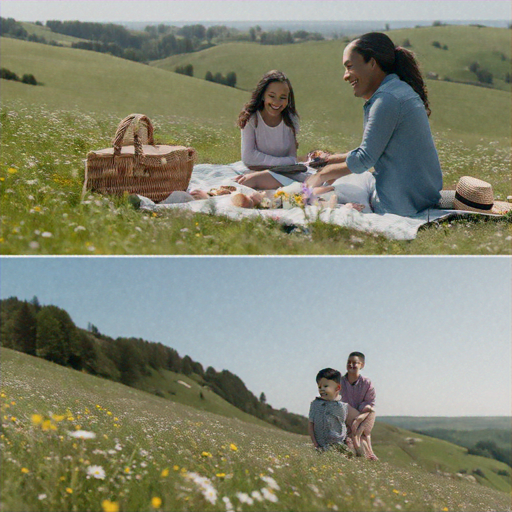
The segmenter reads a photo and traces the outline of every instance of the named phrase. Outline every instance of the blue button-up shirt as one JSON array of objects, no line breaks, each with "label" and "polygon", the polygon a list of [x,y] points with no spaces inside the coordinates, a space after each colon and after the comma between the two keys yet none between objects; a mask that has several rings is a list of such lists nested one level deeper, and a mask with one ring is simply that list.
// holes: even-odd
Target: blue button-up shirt
[{"label": "blue button-up shirt", "polygon": [[364,131],[361,146],[349,153],[346,162],[350,172],[361,173],[373,167],[376,181],[376,190],[372,199],[372,205],[376,213],[392,213],[405,216],[411,216],[438,203],[442,186],[442,172],[432,136],[424,104],[418,94],[394,73],[386,76],[377,90],[364,106]]}]

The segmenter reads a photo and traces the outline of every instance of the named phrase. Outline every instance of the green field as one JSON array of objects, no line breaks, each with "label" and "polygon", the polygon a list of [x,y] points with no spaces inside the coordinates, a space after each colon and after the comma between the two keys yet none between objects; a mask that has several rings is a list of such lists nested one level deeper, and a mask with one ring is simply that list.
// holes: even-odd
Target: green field
[{"label": "green field", "polygon": [[52,31],[49,27],[38,25],[34,23],[28,22],[20,22],[21,26],[26,30],[29,35],[33,34],[39,37],[44,37],[47,43],[54,41],[61,45],[68,46],[75,42],[85,41],[85,39],[58,33]]},{"label": "green field", "polygon": [[[0,49],[3,66],[20,75],[31,72],[42,85],[36,86],[3,80],[1,90],[2,153],[0,163],[2,222],[1,254],[511,254],[510,222],[457,221],[423,229],[413,242],[395,242],[374,235],[316,223],[305,232],[286,234],[278,224],[260,221],[234,222],[201,214],[191,217],[170,213],[149,217],[133,210],[126,200],[88,196],[85,202],[80,201],[85,156],[89,150],[108,147],[120,119],[132,112],[143,112],[154,121],[157,141],[194,146],[198,153],[198,162],[229,163],[240,159],[240,136],[234,121],[250,93],[103,54],[2,38]],[[359,144],[362,128],[362,104],[342,81],[341,41],[324,41],[277,47],[243,43],[232,43],[176,58],[220,72],[236,71],[241,87],[251,88],[267,68],[282,68],[292,79],[301,116],[300,153],[316,148],[344,151]],[[460,176],[471,175],[491,182],[497,199],[504,200],[511,194],[510,165],[510,92],[441,81],[429,81],[433,114],[431,120],[444,175],[445,188],[454,188]],[[481,46],[492,53],[495,40],[511,32],[494,28]],[[413,29],[408,32],[414,45],[414,37],[426,29]],[[310,70],[321,69],[320,76]],[[469,31],[482,29],[464,27]]]},{"label": "green field", "polygon": [[[2,452],[2,509],[14,512],[80,510],[127,511],[152,510],[219,510],[370,511],[404,510],[409,511],[502,511],[510,509],[510,477],[498,474],[508,467],[489,459],[466,455],[464,448],[377,422],[374,430],[375,450],[381,460],[377,463],[356,459],[349,460],[336,453],[316,454],[307,437],[194,408],[17,352],[2,347],[1,389],[2,431],[0,445]],[[74,439],[72,435],[85,435],[91,439]]]}]

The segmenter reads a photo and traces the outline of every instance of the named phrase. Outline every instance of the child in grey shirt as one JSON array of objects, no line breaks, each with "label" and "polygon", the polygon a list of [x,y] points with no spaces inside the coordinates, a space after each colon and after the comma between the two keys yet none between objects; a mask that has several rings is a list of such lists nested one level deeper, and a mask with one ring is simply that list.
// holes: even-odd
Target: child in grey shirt
[{"label": "child in grey shirt", "polygon": [[320,396],[311,403],[309,414],[309,434],[315,448],[324,450],[334,446],[343,453],[349,451],[345,444],[347,433],[346,423],[350,421],[353,443],[357,454],[360,450],[360,433],[357,429],[366,416],[361,414],[347,403],[342,402],[340,394],[341,386],[341,372],[327,367],[318,373],[316,379]]}]

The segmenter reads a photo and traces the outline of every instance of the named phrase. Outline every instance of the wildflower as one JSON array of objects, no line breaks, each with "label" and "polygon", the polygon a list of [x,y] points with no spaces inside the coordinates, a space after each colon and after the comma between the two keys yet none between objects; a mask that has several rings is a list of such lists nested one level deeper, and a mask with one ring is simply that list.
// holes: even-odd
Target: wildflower
[{"label": "wildflower", "polygon": [[230,449],[233,451],[238,451],[238,449],[236,445],[232,443],[230,445]]},{"label": "wildflower", "polygon": [[51,232],[44,232],[40,235],[45,238],[49,238],[53,236]]},{"label": "wildflower", "polygon": [[151,503],[152,507],[156,509],[160,507],[162,503],[162,500],[158,497],[153,497],[151,501]]},{"label": "wildflower", "polygon": [[63,415],[52,415],[52,419],[57,422],[60,422],[64,420],[65,418],[65,416]]},{"label": "wildflower", "polygon": [[73,493],[73,489],[69,487],[68,488],[67,486],[66,491],[68,494],[72,494]]},{"label": "wildflower", "polygon": [[393,493],[398,494],[399,494],[399,491],[395,489],[393,489]]},{"label": "wildflower", "polygon": [[47,498],[47,495],[43,493],[44,494],[39,494],[38,496],[38,500],[43,500]]},{"label": "wildflower", "polygon": [[276,481],[271,477],[263,476],[260,477],[271,489],[276,490],[280,490],[280,488]]},{"label": "wildflower", "polygon": [[247,493],[238,492],[237,491],[236,496],[240,502],[245,504],[252,505],[254,502],[253,498],[248,495]]},{"label": "wildflower", "polygon": [[260,491],[254,490],[256,491],[252,491],[251,496],[253,499],[259,502],[261,502],[263,501],[263,497]]},{"label": "wildflower", "polygon": [[225,504],[226,508],[226,512],[234,512],[234,509],[229,497],[225,496],[222,499],[222,500]]},{"label": "wildflower", "polygon": [[32,418],[32,422],[34,425],[38,425],[42,423],[43,421],[43,416],[39,414],[33,414],[31,420]]},{"label": "wildflower", "polygon": [[173,468],[174,471],[179,471],[180,467],[178,465],[174,465]]},{"label": "wildflower", "polygon": [[262,492],[263,497],[269,501],[274,502],[274,503],[278,501],[278,499],[276,495],[269,489],[265,487],[261,489],[261,494]]},{"label": "wildflower", "polygon": [[96,438],[96,434],[93,432],[86,431],[82,430],[77,430],[79,431],[72,432],[68,432],[68,436],[81,439],[92,439]]},{"label": "wildflower", "polygon": [[15,174],[19,171],[15,168],[12,167],[8,169],[8,173],[11,174]]},{"label": "wildflower", "polygon": [[103,512],[119,512],[119,506],[117,502],[113,502],[109,500],[103,500],[102,503]]},{"label": "wildflower", "polygon": [[96,465],[92,465],[87,468],[87,475],[90,476],[95,477],[93,478],[104,480],[106,475],[104,469],[100,466]]},{"label": "wildflower", "polygon": [[161,472],[161,477],[167,477],[169,474],[169,470],[170,469],[166,468]]},{"label": "wildflower", "polygon": [[226,474],[224,473],[218,473],[217,472],[216,477],[221,478],[225,478]]},{"label": "wildflower", "polygon": [[207,457],[211,458],[212,456],[213,455],[209,452],[204,451],[200,454],[202,455],[200,456]]},{"label": "wildflower", "polygon": [[308,187],[304,182],[302,185],[302,192],[304,205],[312,205],[316,197],[314,193],[313,194],[313,189]]},{"label": "wildflower", "polygon": [[26,474],[30,472],[29,469],[28,469],[24,467],[22,467],[21,470],[22,473]]},{"label": "wildflower", "polygon": [[131,470],[130,469],[129,467],[125,467],[124,472],[127,474],[129,474]]}]

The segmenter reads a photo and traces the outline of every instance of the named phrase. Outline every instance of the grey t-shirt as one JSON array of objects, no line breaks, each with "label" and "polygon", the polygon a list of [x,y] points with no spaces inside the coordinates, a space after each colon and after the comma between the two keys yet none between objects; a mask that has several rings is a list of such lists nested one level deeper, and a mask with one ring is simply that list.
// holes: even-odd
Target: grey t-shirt
[{"label": "grey t-shirt", "polygon": [[314,423],[314,432],[316,440],[321,447],[325,447],[330,445],[344,442],[347,432],[345,421],[348,413],[348,404],[338,400],[332,401],[324,400],[320,398],[316,398],[310,405],[309,417],[309,421]]}]

